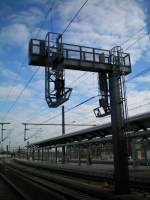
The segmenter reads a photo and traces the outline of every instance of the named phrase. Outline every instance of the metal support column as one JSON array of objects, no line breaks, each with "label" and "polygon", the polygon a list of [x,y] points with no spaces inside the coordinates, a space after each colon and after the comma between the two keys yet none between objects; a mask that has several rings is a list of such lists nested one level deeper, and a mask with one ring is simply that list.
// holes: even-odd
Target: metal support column
[{"label": "metal support column", "polygon": [[42,154],[41,159],[43,162],[43,147],[42,150]]},{"label": "metal support column", "polygon": [[[62,135],[65,135],[65,117],[64,106],[62,106]],[[65,146],[63,146],[62,149],[62,164],[66,163],[65,162]]]},{"label": "metal support column", "polygon": [[55,163],[57,163],[57,147],[55,147]]},{"label": "metal support column", "polygon": [[109,76],[110,100],[111,108],[111,116],[112,130],[113,134],[112,137],[113,141],[114,161],[114,172],[115,188],[115,192],[118,194],[128,194],[129,192],[129,175],[128,164],[127,149],[126,140],[124,132],[124,125],[123,106],[123,102],[121,99],[121,93],[120,82],[120,77],[121,76],[114,72]]},{"label": "metal support column", "polygon": [[69,163],[71,161],[72,157],[72,151],[73,147],[71,146],[70,147],[69,159]]},{"label": "metal support column", "polygon": [[88,145],[87,146],[87,164],[90,165],[92,164],[91,155],[91,144],[90,144]]},{"label": "metal support column", "polygon": [[4,138],[4,131],[7,129],[4,129],[4,125],[7,125],[11,123],[6,123],[2,122],[1,124],[0,122],[1,128],[1,142],[3,142],[7,137]]},{"label": "metal support column", "polygon": [[45,154],[45,159],[43,160],[47,161],[47,147],[45,147],[45,151],[44,156]]},{"label": "metal support column", "polygon": [[148,166],[148,162],[147,149],[148,149],[147,140],[145,140],[143,141],[144,145],[144,161],[146,166]]},{"label": "metal support column", "polygon": [[32,160],[34,160],[35,149],[33,147],[32,152]]},{"label": "metal support column", "polygon": [[39,162],[40,158],[40,151],[38,147],[37,154],[37,159]]},{"label": "metal support column", "polygon": [[136,168],[138,165],[137,153],[136,146],[136,139],[133,139],[132,142],[132,154],[133,164],[133,168]]},{"label": "metal support column", "polygon": [[3,124],[1,124],[2,128],[1,126],[1,141],[3,141],[3,130],[4,132]]},{"label": "metal support column", "polygon": [[79,143],[78,150],[78,164],[80,167],[81,163],[81,148]]},{"label": "metal support column", "polygon": [[48,155],[47,156],[48,162],[50,159],[50,148],[48,146],[47,151]]},{"label": "metal support column", "polygon": [[50,155],[50,160],[52,164],[53,161],[53,153],[51,148]]},{"label": "metal support column", "polygon": [[29,159],[29,155],[28,154],[29,148],[27,146],[26,153],[26,159],[28,160]]}]

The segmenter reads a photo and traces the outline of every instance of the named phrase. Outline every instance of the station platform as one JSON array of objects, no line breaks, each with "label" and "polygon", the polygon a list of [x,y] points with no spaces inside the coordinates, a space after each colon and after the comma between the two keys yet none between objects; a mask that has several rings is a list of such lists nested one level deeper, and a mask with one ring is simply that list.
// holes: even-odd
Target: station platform
[{"label": "station platform", "polygon": [[[75,163],[68,163],[62,164],[60,163],[54,164],[49,161],[40,161],[34,160],[36,161],[31,160],[17,159],[15,159],[15,161],[20,163],[38,168],[42,168],[43,169],[57,171],[61,172],[73,173],[91,176],[97,178],[108,178],[113,179],[113,173],[114,169],[112,164],[95,164],[89,165],[82,163],[84,164],[79,165]],[[139,181],[137,180],[150,184],[150,166],[138,166],[135,168],[132,167],[134,166],[129,166],[130,180],[135,181]]]}]

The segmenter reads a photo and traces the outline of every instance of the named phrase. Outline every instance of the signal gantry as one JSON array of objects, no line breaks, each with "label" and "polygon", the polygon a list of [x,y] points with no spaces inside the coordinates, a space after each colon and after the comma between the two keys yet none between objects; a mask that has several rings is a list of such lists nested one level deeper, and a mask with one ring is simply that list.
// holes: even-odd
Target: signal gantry
[{"label": "signal gantry", "polygon": [[77,70],[81,71],[96,72],[98,73],[98,81],[100,97],[99,100],[99,108],[94,109],[95,117],[102,117],[111,114],[112,132],[113,147],[114,157],[114,171],[115,187],[116,193],[121,194],[125,194],[129,193],[129,180],[128,161],[126,139],[125,135],[126,131],[127,113],[126,97],[125,86],[125,76],[131,73],[131,69],[130,54],[123,52],[122,48],[119,46],[114,47],[110,50],[101,49],[71,44],[63,43],[62,40],[62,34],[56,33],[48,32],[45,38],[45,40],[31,39],[29,45],[29,65],[41,66],[45,66],[45,96],[47,103],[49,107],[53,108],[57,107],[62,104],[68,100],[71,94],[72,88],[65,87],[65,69]]}]

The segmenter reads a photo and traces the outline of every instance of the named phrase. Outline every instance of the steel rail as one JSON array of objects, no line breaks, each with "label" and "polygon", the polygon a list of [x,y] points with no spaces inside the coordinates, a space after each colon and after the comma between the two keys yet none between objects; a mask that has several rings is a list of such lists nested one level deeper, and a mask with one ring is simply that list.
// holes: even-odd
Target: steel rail
[{"label": "steel rail", "polygon": [[0,179],[1,177],[3,181],[17,194],[18,194],[19,197],[21,197],[21,199],[26,200],[30,200],[29,197],[20,190],[19,187],[16,186],[11,180],[7,178],[4,174],[0,173]]},{"label": "steel rail", "polygon": [[[11,166],[10,168],[10,166],[6,169],[12,174],[21,179],[23,179],[27,181],[27,183],[30,182],[31,184],[35,184],[38,185],[38,189],[43,190],[41,189],[45,189],[50,192],[48,194],[53,196],[53,198],[60,200],[70,199],[77,200],[102,200],[99,198],[90,196],[90,195],[86,193],[87,190],[81,192],[80,190],[77,190],[69,186],[70,182],[67,186],[63,183],[59,181],[56,182],[48,179],[45,177],[39,174],[23,170],[21,171]],[[47,199],[49,199],[48,197]]]},{"label": "steel rail", "polygon": [[[58,193],[56,194],[64,195],[66,197],[73,194],[74,197],[76,191],[78,194],[78,198],[75,199],[94,199],[93,200],[98,198],[100,200],[102,199],[107,200],[121,200],[125,198],[123,197],[117,196],[111,191],[113,190],[109,188],[105,188],[105,190],[104,190],[99,187],[101,182],[101,181],[110,183],[113,183],[113,176],[111,173],[110,175],[106,174],[103,175],[103,178],[97,177],[97,180],[98,188],[96,188],[91,185],[91,187],[89,186],[89,182],[95,182],[96,178],[95,181],[92,176],[89,175],[87,178],[87,174],[81,174],[83,173],[77,174],[71,172],[73,171],[62,173],[57,171],[54,175],[54,171],[52,169],[51,173],[46,170],[42,171],[41,169],[35,168],[38,169],[28,167],[28,169],[25,165],[20,166],[20,167],[16,165],[11,167],[11,171],[15,170],[19,171],[21,177],[26,176],[32,179],[33,177],[33,181],[34,183],[34,178],[38,181],[40,182],[41,180],[48,185],[49,189],[52,184],[52,191]],[[143,180],[136,178],[135,180],[131,180],[130,183],[132,191],[139,193],[142,195],[150,191],[150,185],[143,181]],[[64,180],[68,177],[71,181]],[[85,179],[89,181],[85,185]],[[132,199],[132,194],[130,199],[129,195],[128,200]],[[74,199],[74,198],[69,197],[69,199]],[[20,168],[22,172],[23,170],[23,175],[21,171],[20,173]],[[81,194],[81,198],[79,198],[80,193]],[[64,179],[63,179],[61,175],[63,175]],[[70,193],[72,194],[67,194]],[[62,193],[63,190],[63,194]],[[138,200],[138,196],[137,199]]]},{"label": "steel rail", "polygon": [[[42,170],[42,169],[48,171],[48,170],[56,174],[61,175],[67,176],[73,179],[79,178],[80,182],[82,182],[86,180],[89,181],[93,181],[98,183],[98,184],[102,183],[106,181],[110,184],[113,184],[113,171],[111,171],[101,170],[101,173],[97,174],[96,172],[95,174],[88,172],[88,174],[85,170],[85,173],[83,170],[79,171],[75,171],[71,169],[58,168],[54,168],[49,166],[49,168],[44,167],[30,164],[29,165],[26,163],[18,163],[21,164],[23,166],[27,166],[33,168],[35,171],[35,169]],[[141,177],[135,177],[132,175],[130,175],[130,183],[131,189],[134,189],[135,191],[148,192],[150,191],[150,181],[145,180]],[[79,186],[81,189],[81,184]],[[37,172],[36,175],[38,175]],[[17,168],[17,165],[16,166]]]}]

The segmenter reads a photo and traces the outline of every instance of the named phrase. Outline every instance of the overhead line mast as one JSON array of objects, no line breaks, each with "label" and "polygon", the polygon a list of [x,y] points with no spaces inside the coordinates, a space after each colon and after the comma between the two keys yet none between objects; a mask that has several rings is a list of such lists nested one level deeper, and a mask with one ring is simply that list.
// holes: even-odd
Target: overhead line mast
[{"label": "overhead line mast", "polygon": [[7,129],[4,129],[4,125],[12,124],[8,122],[9,123],[3,122],[0,123],[1,127],[1,141],[0,142],[3,142],[7,137],[4,138],[4,131]]}]

